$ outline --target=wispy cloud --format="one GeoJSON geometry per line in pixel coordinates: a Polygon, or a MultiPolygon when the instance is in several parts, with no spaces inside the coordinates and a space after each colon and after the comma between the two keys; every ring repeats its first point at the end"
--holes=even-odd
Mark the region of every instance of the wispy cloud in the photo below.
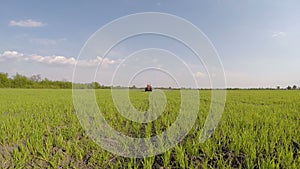
{"type": "Polygon", "coordinates": [[[67,58],[64,56],[48,56],[34,55],[30,55],[32,56],[28,56],[24,58],[24,60],[29,61],[33,61],[42,63],[53,64],[70,65],[76,64],[74,63],[76,62],[75,59],[73,57],[69,58],[67,58]]]}
{"type": "Polygon", "coordinates": [[[15,51],[4,51],[0,56],[0,61],[10,60],[27,61],[31,61],[39,63],[51,64],[58,65],[74,65],[87,67],[91,67],[96,66],[101,63],[104,66],[112,65],[113,64],[118,63],[121,61],[119,60],[113,60],[106,58],[99,57],[99,56],[94,59],[86,60],[77,60],[73,57],[69,57],[54,55],[50,56],[34,55],[36,54],[29,55],[25,54],[15,51]]]}
{"type": "Polygon", "coordinates": [[[29,19],[25,20],[20,20],[18,21],[12,20],[9,22],[9,26],[13,26],[24,27],[42,27],[47,25],[47,24],[42,22],[33,20],[32,19],[29,19]]]}
{"type": "Polygon", "coordinates": [[[272,35],[270,35],[274,38],[278,38],[287,36],[286,35],[286,33],[281,31],[276,31],[272,32],[272,35]]]}
{"type": "Polygon", "coordinates": [[[197,78],[203,78],[207,76],[208,75],[204,73],[197,71],[199,72],[197,72],[193,75],[197,78]]]}
{"type": "Polygon", "coordinates": [[[38,38],[34,38],[29,40],[31,44],[32,43],[42,45],[48,46],[49,45],[58,45],[58,44],[67,40],[66,38],[54,39],[38,38]]]}

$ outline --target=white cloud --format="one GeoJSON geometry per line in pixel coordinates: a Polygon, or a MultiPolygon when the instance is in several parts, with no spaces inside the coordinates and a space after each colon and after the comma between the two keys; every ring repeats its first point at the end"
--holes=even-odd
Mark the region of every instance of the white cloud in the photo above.
{"type": "Polygon", "coordinates": [[[286,35],[286,33],[281,31],[276,31],[272,32],[272,35],[270,35],[274,38],[278,38],[287,36],[286,35]]]}
{"type": "Polygon", "coordinates": [[[42,22],[33,20],[32,19],[28,19],[26,20],[22,20],[18,21],[12,20],[9,22],[9,26],[13,26],[24,27],[42,27],[47,25],[47,24],[42,22]]]}
{"type": "Polygon", "coordinates": [[[33,61],[42,63],[53,64],[70,65],[74,65],[76,61],[75,60],[73,57],[69,58],[67,58],[63,56],[45,56],[35,55],[31,55],[27,57],[23,60],[29,61],[33,61]]]}
{"type": "MultiPolygon", "coordinates": [[[[93,66],[97,66],[98,64],[102,64],[102,66],[106,66],[111,65],[117,63],[117,61],[116,60],[112,60],[107,58],[103,58],[98,56],[97,57],[96,59],[86,60],[78,60],[77,63],[78,66],[89,66],[87,67],[93,66]]],[[[119,60],[118,61],[119,63],[119,60]]]]}
{"type": "Polygon", "coordinates": [[[198,71],[199,72],[197,72],[193,75],[197,78],[203,78],[207,76],[206,74],[198,71]]]}
{"type": "Polygon", "coordinates": [[[50,56],[32,55],[28,55],[14,51],[5,51],[1,54],[0,55],[0,61],[4,61],[8,59],[15,59],[23,61],[31,61],[39,63],[53,64],[60,65],[75,65],[75,64],[79,66],[88,67],[96,66],[101,63],[104,66],[106,66],[114,64],[118,62],[120,62],[120,60],[113,60],[106,58],[102,59],[104,58],[98,56],[97,58],[88,60],[84,60],[84,59],[76,61],[77,60],[73,57],[58,56],[56,55],[50,56]]]}
{"type": "Polygon", "coordinates": [[[2,59],[6,59],[4,58],[10,59],[14,59],[19,58],[23,56],[23,54],[16,51],[4,51],[3,54],[1,54],[2,59]]]}

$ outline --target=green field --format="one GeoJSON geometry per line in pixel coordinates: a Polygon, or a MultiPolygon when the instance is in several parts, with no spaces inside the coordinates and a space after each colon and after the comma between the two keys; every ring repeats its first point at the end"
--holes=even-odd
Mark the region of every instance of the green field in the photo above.
{"type": "MultiPolygon", "coordinates": [[[[90,139],[79,123],[72,103],[72,90],[66,89],[0,89],[0,168],[296,168],[300,168],[300,90],[231,90],[227,91],[226,107],[218,127],[210,138],[204,143],[199,143],[198,139],[210,105],[210,90],[200,91],[200,111],[194,127],[183,141],[175,147],[164,153],[156,156],[142,159],[126,158],[118,156],[104,150],[90,139]]],[[[130,121],[119,115],[111,99],[110,90],[101,89],[96,91],[97,101],[109,124],[117,130],[131,137],[149,137],[161,132],[169,127],[177,116],[180,105],[180,91],[165,91],[168,101],[163,115],[155,121],[145,125],[130,121]]],[[[148,109],[148,100],[149,94],[138,90],[134,90],[130,92],[131,103],[138,109],[144,111],[148,109]]]]}

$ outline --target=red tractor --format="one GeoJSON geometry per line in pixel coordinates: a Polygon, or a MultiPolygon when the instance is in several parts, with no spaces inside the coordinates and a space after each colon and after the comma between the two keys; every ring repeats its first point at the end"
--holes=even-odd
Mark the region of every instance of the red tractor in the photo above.
{"type": "Polygon", "coordinates": [[[151,84],[148,83],[146,87],[145,88],[145,92],[149,91],[150,93],[152,91],[152,87],[151,84]]]}

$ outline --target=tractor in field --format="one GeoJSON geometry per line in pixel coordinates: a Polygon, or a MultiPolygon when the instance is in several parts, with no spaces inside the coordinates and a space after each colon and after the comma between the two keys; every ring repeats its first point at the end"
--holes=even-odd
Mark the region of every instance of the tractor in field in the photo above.
{"type": "Polygon", "coordinates": [[[150,83],[149,82],[145,88],[145,92],[152,92],[152,87],[150,83]]]}

